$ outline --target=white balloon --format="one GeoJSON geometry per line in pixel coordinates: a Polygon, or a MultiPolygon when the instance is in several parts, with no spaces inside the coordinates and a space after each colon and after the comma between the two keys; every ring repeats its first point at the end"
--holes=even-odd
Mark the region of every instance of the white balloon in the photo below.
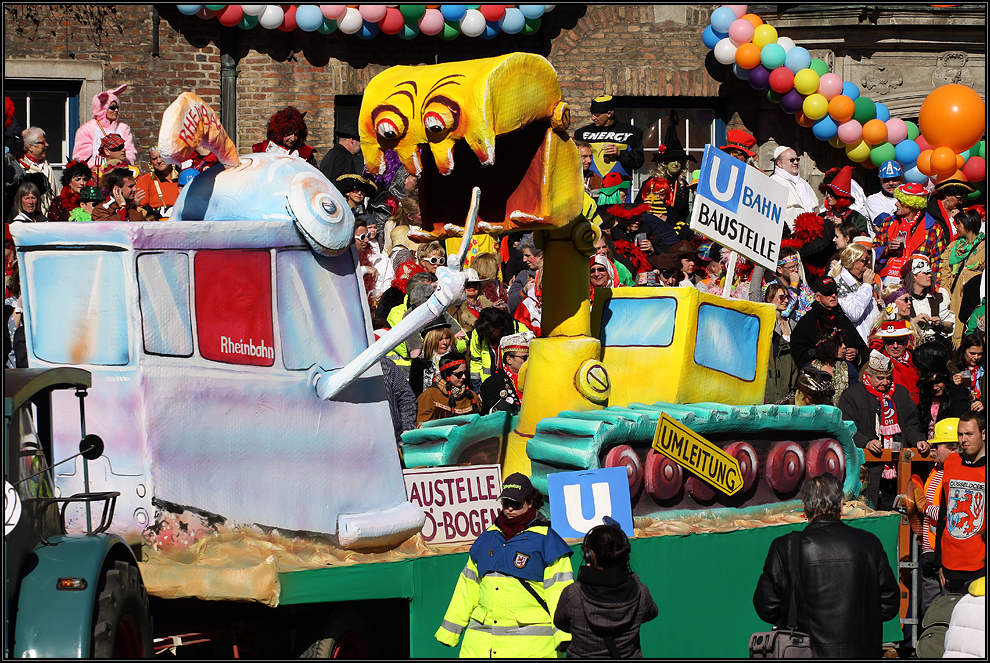
{"type": "Polygon", "coordinates": [[[484,16],[479,10],[473,9],[468,9],[460,22],[460,27],[463,34],[470,37],[479,37],[485,30],[486,24],[486,20],[484,16]]]}
{"type": "Polygon", "coordinates": [[[245,15],[259,16],[260,17],[264,12],[267,6],[268,5],[241,5],[242,11],[245,15]]]}
{"type": "Polygon", "coordinates": [[[555,5],[545,5],[544,13],[552,11],[555,7],[555,5]]]}
{"type": "Polygon", "coordinates": [[[796,45],[792,38],[786,37],[778,37],[777,44],[783,47],[786,53],[793,49],[796,45]]]}
{"type": "Polygon", "coordinates": [[[346,34],[355,34],[363,25],[364,21],[358,9],[353,7],[348,7],[343,17],[338,20],[338,27],[340,31],[346,34]]]}
{"type": "Polygon", "coordinates": [[[268,29],[276,29],[281,25],[284,19],[284,12],[279,5],[267,5],[259,20],[260,25],[268,29]]]}
{"type": "Polygon", "coordinates": [[[720,40],[716,45],[714,51],[715,58],[721,63],[728,65],[735,62],[735,56],[737,48],[728,37],[727,37],[720,40]]]}

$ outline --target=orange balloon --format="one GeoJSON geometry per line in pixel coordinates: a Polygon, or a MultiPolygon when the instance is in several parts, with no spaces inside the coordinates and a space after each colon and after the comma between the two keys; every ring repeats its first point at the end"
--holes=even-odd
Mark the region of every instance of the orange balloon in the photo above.
{"type": "Polygon", "coordinates": [[[962,170],[957,170],[950,174],[938,174],[937,178],[937,182],[940,183],[946,180],[959,180],[957,181],[967,182],[968,180],[962,170]]]}
{"type": "Polygon", "coordinates": [[[953,172],[957,171],[956,162],[956,154],[950,147],[939,147],[933,150],[930,161],[932,170],[939,174],[953,172]]]}
{"type": "Polygon", "coordinates": [[[736,50],[736,62],[742,69],[751,69],[757,66],[761,61],[761,49],[751,42],[742,44],[736,50]]]}
{"type": "Polygon", "coordinates": [[[809,119],[804,113],[803,111],[798,111],[795,116],[796,121],[800,126],[808,128],[814,126],[814,120],[809,119]]]}
{"type": "Polygon", "coordinates": [[[957,170],[961,170],[965,164],[965,158],[961,155],[957,154],[956,157],[956,168],[957,170]]]}
{"type": "Polygon", "coordinates": [[[936,174],[931,164],[931,159],[933,150],[924,150],[919,155],[916,162],[917,167],[921,173],[927,176],[933,176],[936,174]]]}
{"type": "Polygon", "coordinates": [[[873,163],[871,159],[866,159],[858,164],[867,170],[877,169],[877,166],[873,163]]]}
{"type": "Polygon", "coordinates": [[[763,24],[764,22],[760,17],[755,14],[747,13],[742,18],[749,21],[753,24],[754,28],[759,26],[763,24]]]}
{"type": "Polygon", "coordinates": [[[855,105],[853,100],[847,96],[843,95],[837,95],[830,100],[828,106],[828,113],[835,122],[840,124],[847,121],[852,118],[855,111],[855,105]]]}
{"type": "Polygon", "coordinates": [[[866,122],[863,126],[863,139],[869,144],[873,146],[883,144],[887,139],[887,129],[886,124],[881,120],[877,119],[873,119],[866,122]]]}
{"type": "Polygon", "coordinates": [[[970,148],[979,141],[986,128],[986,107],[980,96],[971,88],[957,84],[948,84],[940,87],[931,92],[922,103],[919,114],[919,123],[922,133],[933,148],[945,147],[951,149],[955,153],[960,153],[970,148]]]}

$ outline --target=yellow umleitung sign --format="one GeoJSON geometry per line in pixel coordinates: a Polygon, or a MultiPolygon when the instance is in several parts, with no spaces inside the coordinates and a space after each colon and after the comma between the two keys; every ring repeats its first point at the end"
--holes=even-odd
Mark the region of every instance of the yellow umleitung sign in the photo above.
{"type": "Polygon", "coordinates": [[[743,484],[738,460],[724,452],[718,447],[662,412],[658,424],[652,447],[725,494],[732,495],[739,491],[743,484]]]}

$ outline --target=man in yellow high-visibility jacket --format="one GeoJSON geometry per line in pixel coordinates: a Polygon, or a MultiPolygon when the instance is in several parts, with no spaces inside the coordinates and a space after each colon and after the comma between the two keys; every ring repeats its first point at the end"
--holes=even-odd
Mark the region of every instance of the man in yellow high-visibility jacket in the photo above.
{"type": "Polygon", "coordinates": [[[476,540],[471,549],[469,560],[459,576],[450,604],[435,637],[443,644],[454,647],[464,632],[460,654],[462,658],[558,657],[562,645],[570,640],[570,634],[553,627],[553,617],[563,588],[574,582],[570,548],[538,513],[543,496],[531,486],[530,479],[518,472],[505,478],[500,498],[503,508],[495,523],[476,540]]]}

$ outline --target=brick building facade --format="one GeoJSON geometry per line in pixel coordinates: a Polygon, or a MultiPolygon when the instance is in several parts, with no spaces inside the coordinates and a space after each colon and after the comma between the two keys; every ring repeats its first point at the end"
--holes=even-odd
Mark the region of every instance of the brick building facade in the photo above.
{"type": "MultiPolygon", "coordinates": [[[[194,90],[220,113],[242,153],[263,138],[270,114],[290,104],[306,112],[310,143],[324,154],[331,145],[334,124],[354,120],[362,91],[375,74],[395,64],[430,64],[525,51],[546,55],[558,72],[565,99],[572,107],[573,128],[587,124],[589,98],[606,91],[616,97],[620,117],[644,126],[647,150],[657,147],[669,108],[677,107],[689,126],[680,126],[690,152],[699,154],[704,143],[722,140],[726,127],[744,126],[761,141],[761,166],[770,170],[769,153],[778,142],[786,142],[812,158],[802,160],[802,174],[814,182],[825,168],[845,162],[843,153],[823,143],[715,60],[700,40],[714,5],[560,5],[543,17],[541,29],[532,36],[501,34],[489,41],[461,36],[450,42],[420,35],[409,41],[381,34],[367,41],[351,35],[223,28],[217,21],[183,15],[173,5],[4,5],[5,88],[15,99],[23,122],[27,95],[34,99],[32,119],[62,127],[62,153],[69,149],[75,127],[90,119],[90,100],[97,91],[128,82],[120,118],[131,126],[138,149],[156,143],[161,113],[180,92],[194,90]],[[225,75],[237,101],[224,105],[221,90],[225,75]]],[[[894,116],[915,119],[925,94],[945,82],[963,82],[985,95],[985,5],[967,5],[944,9],[921,5],[871,6],[750,5],[750,10],[831,64],[834,71],[890,107],[894,116]]]]}

